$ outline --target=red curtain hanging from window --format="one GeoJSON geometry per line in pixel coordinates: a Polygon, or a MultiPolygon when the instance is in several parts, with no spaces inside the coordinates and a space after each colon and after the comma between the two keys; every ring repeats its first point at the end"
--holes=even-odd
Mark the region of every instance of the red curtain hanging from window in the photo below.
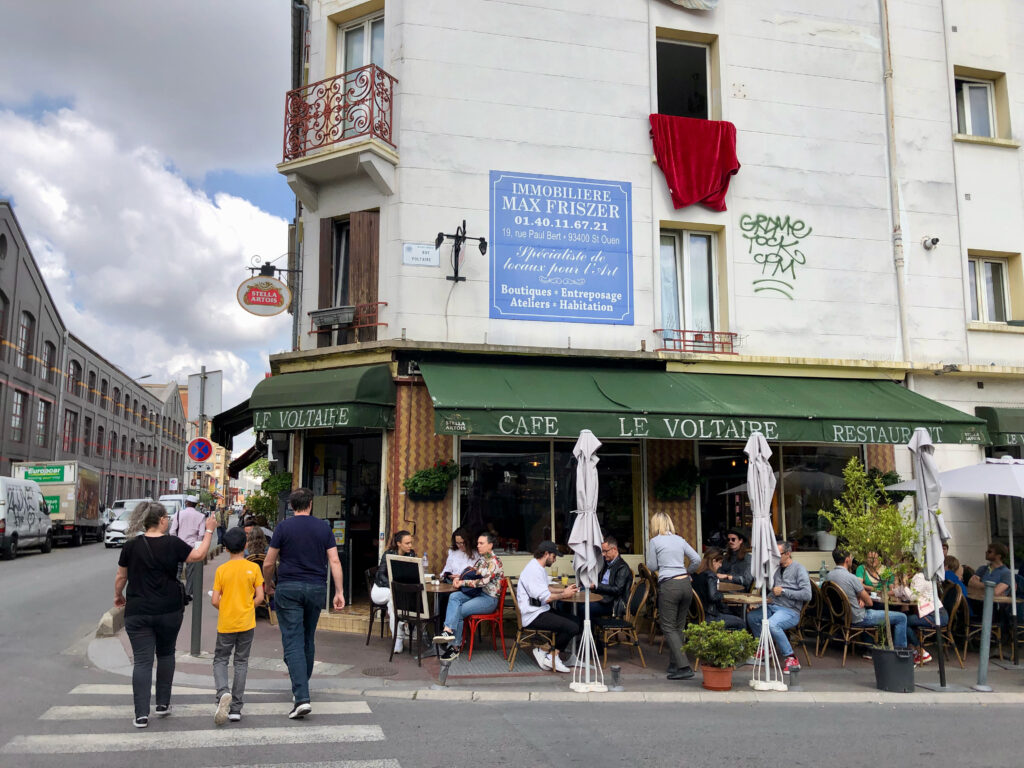
{"type": "Polygon", "coordinates": [[[676,210],[698,202],[715,211],[726,211],[725,198],[731,178],[741,168],[736,153],[736,127],[730,122],[704,120],[657,114],[650,114],[651,134],[656,160],[664,174],[676,210]]]}

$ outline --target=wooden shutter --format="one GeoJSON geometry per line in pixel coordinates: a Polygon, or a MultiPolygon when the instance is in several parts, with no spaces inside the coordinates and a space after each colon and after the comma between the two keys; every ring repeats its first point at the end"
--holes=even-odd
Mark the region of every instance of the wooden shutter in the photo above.
{"type": "MultiPolygon", "coordinates": [[[[376,211],[353,212],[350,216],[349,274],[349,302],[357,307],[357,314],[361,305],[376,305],[378,300],[379,264],[379,224],[380,214],[376,211]]],[[[353,341],[372,341],[377,339],[377,327],[355,329],[356,337],[353,341]]],[[[375,315],[377,306],[364,307],[375,315]]]]}

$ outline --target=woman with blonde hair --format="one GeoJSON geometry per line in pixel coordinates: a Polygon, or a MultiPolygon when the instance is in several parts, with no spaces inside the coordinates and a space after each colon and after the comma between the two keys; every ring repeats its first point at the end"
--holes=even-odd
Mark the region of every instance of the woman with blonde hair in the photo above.
{"type": "Polygon", "coordinates": [[[701,559],[698,553],[681,537],[675,534],[674,524],[666,513],[654,513],[650,520],[650,529],[652,537],[648,543],[646,561],[649,569],[658,573],[658,600],[659,622],[671,655],[671,659],[667,672],[668,679],[676,680],[692,678],[694,673],[682,648],[684,630],[693,593],[686,560],[696,564],[701,559]]]}

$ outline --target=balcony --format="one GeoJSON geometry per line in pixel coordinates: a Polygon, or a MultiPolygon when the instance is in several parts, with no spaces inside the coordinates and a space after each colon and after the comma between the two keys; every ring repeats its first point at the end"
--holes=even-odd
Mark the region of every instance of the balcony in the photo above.
{"type": "Polygon", "coordinates": [[[319,187],[324,183],[366,173],[383,194],[390,195],[394,189],[394,171],[398,158],[393,133],[393,108],[396,79],[376,65],[369,65],[288,92],[286,98],[283,143],[283,160],[277,167],[304,205],[314,212],[318,206],[319,187]]]}
{"type": "Polygon", "coordinates": [[[654,329],[661,342],[661,346],[654,350],[658,352],[681,352],[721,354],[736,354],[735,345],[737,334],[729,332],[696,330],[666,329],[654,329]]]}

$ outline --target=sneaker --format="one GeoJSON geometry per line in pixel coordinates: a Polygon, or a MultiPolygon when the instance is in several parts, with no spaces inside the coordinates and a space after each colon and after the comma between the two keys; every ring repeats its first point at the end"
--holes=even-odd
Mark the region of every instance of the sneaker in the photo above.
{"type": "Polygon", "coordinates": [[[915,665],[920,665],[925,664],[930,662],[933,658],[931,654],[925,650],[922,649],[915,651],[914,660],[915,665]]]}
{"type": "Polygon", "coordinates": [[[440,658],[442,662],[449,662],[453,661],[459,657],[460,653],[459,649],[454,646],[450,646],[441,654],[440,658]]]}
{"type": "Polygon", "coordinates": [[[300,702],[302,703],[297,703],[288,715],[289,719],[301,719],[306,715],[312,713],[312,708],[310,702],[300,702]]]}
{"type": "Polygon", "coordinates": [[[535,648],[532,652],[540,668],[545,671],[551,671],[552,665],[550,654],[545,654],[540,648],[535,648]]]}
{"type": "Polygon", "coordinates": [[[227,722],[232,696],[229,692],[225,692],[220,696],[216,710],[215,709],[214,724],[220,726],[227,722]]]}
{"type": "Polygon", "coordinates": [[[555,671],[562,673],[568,673],[571,671],[569,667],[564,664],[558,656],[554,656],[554,665],[555,671]]]}
{"type": "Polygon", "coordinates": [[[166,704],[164,705],[156,705],[155,710],[155,714],[159,717],[165,717],[171,714],[171,704],[166,704]]]}
{"type": "Polygon", "coordinates": [[[436,644],[449,644],[453,643],[455,639],[453,634],[449,631],[445,631],[440,634],[434,636],[432,641],[436,644]]]}
{"type": "Polygon", "coordinates": [[[135,717],[133,723],[136,728],[144,728],[148,727],[149,720],[148,716],[143,716],[139,717],[135,717]]]}
{"type": "Polygon", "coordinates": [[[395,653],[402,653],[404,649],[404,642],[402,636],[399,636],[395,639],[394,650],[395,653]]]}
{"type": "Polygon", "coordinates": [[[783,667],[783,672],[799,671],[801,669],[801,665],[795,655],[786,658],[783,667]]]}
{"type": "Polygon", "coordinates": [[[228,714],[228,720],[232,722],[239,722],[242,718],[241,713],[233,712],[228,714]]]}

